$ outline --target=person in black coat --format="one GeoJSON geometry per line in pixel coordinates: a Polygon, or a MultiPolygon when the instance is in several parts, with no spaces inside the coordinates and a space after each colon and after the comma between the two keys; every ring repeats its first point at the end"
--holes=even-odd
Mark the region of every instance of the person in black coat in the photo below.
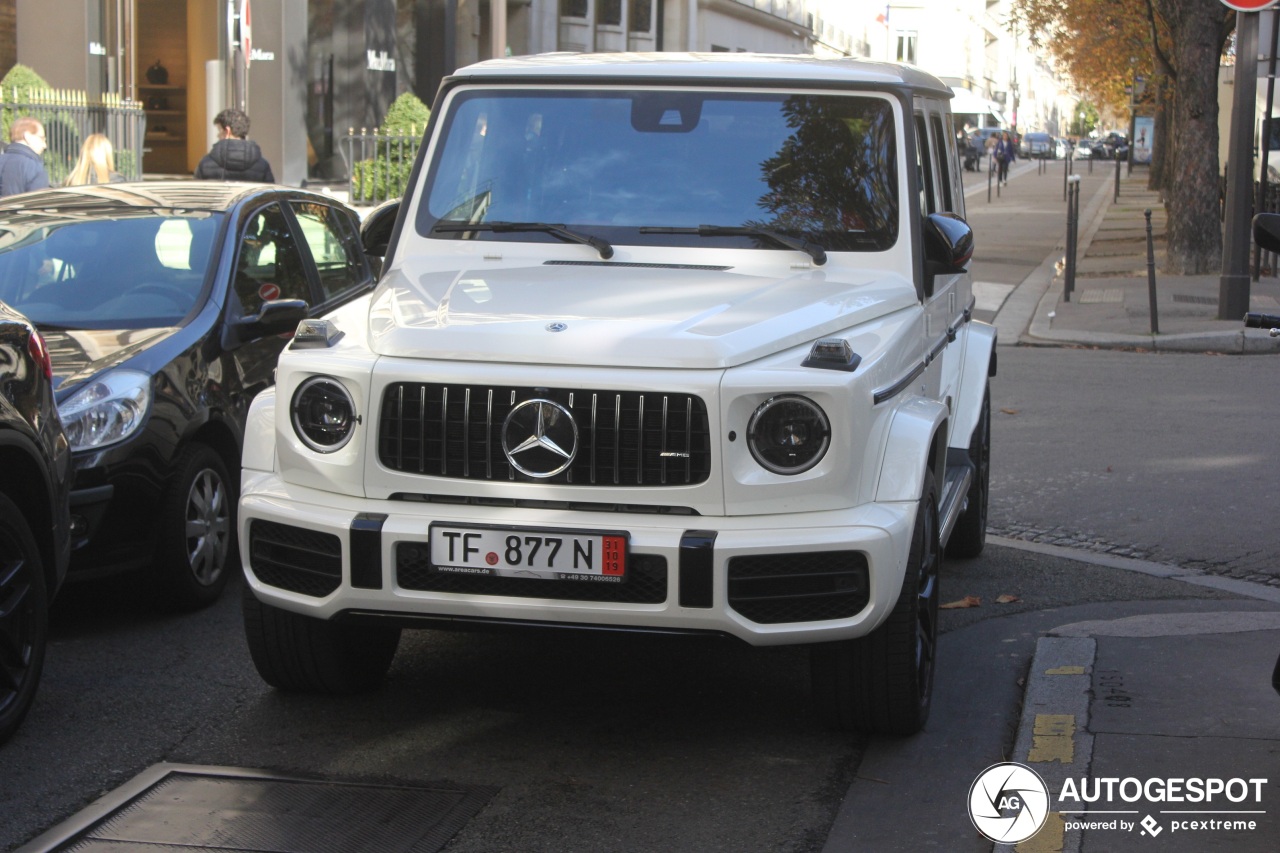
{"type": "Polygon", "coordinates": [[[1009,165],[1016,159],[1016,143],[1008,132],[1003,131],[994,153],[998,169],[998,178],[999,182],[1007,185],[1009,165]]]}
{"type": "Polygon", "coordinates": [[[197,165],[194,175],[196,179],[242,181],[271,183],[275,181],[270,164],[263,156],[257,143],[246,138],[250,125],[249,117],[242,111],[237,109],[225,109],[216,115],[213,123],[219,128],[219,139],[197,165]]]}
{"type": "Polygon", "coordinates": [[[47,146],[44,127],[40,121],[30,117],[19,117],[12,123],[10,130],[10,143],[0,155],[0,198],[39,189],[48,188],[50,184],[48,174],[41,157],[47,146]]]}

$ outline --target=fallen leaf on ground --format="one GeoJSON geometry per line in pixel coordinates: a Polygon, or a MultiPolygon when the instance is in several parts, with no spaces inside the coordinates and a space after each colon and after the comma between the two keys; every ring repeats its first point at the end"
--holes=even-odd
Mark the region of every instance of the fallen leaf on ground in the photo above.
{"type": "Polygon", "coordinates": [[[946,604],[939,605],[939,609],[957,609],[977,607],[981,606],[981,597],[969,595],[960,600],[951,602],[946,604]]]}
{"type": "Polygon", "coordinates": [[[1020,601],[1020,597],[1012,594],[1003,594],[997,597],[996,602],[1003,604],[1012,603],[1020,601]]]}
{"type": "Polygon", "coordinates": [[[1020,414],[1020,410],[1007,408],[1001,408],[1000,411],[1005,414],[1012,415],[1020,414]]]}

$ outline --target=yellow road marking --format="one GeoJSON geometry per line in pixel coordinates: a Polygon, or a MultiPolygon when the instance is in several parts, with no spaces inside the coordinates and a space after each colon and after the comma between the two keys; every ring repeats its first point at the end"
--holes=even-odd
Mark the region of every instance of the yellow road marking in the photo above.
{"type": "Polygon", "coordinates": [[[1073,763],[1074,754],[1075,714],[1036,714],[1033,730],[1033,742],[1028,754],[1028,761],[1039,763],[1057,762],[1065,764],[1073,763]]]}
{"type": "Polygon", "coordinates": [[[1060,667],[1052,668],[1045,671],[1045,675],[1083,675],[1086,669],[1082,666],[1062,666],[1060,667]]]}
{"type": "Polygon", "coordinates": [[[1037,834],[1015,846],[1016,853],[1059,853],[1063,850],[1065,830],[1064,821],[1060,813],[1050,812],[1047,816],[1044,824],[1037,834]]]}

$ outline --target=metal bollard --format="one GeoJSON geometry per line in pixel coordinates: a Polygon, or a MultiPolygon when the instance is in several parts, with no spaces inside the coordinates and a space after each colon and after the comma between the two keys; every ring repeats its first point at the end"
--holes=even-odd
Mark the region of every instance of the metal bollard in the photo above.
{"type": "Polygon", "coordinates": [[[995,162],[994,157],[989,157],[988,180],[988,186],[987,201],[990,203],[992,196],[992,184],[995,173],[995,162]]]}
{"type": "Polygon", "coordinates": [[[1073,151],[1068,151],[1064,163],[1063,194],[1064,203],[1067,199],[1068,193],[1068,178],[1073,170],[1073,151]]]}
{"type": "Polygon", "coordinates": [[[1115,167],[1114,190],[1113,203],[1117,202],[1120,194],[1121,170],[1121,160],[1117,158],[1115,161],[1115,167]]]}
{"type": "Polygon", "coordinates": [[[1146,223],[1149,309],[1151,333],[1159,335],[1155,267],[1154,246],[1151,220],[1152,210],[1147,208],[1144,212],[1146,223]]]}
{"type": "Polygon", "coordinates": [[[1081,177],[1072,175],[1068,180],[1068,193],[1066,251],[1063,291],[1063,302],[1070,302],[1074,286],[1076,267],[1076,256],[1078,244],[1079,193],[1081,177]]]}

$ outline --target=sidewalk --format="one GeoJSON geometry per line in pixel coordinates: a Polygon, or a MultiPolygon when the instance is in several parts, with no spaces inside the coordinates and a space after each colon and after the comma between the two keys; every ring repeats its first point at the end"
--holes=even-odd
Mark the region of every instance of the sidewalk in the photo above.
{"type": "MultiPolygon", "coordinates": [[[[1189,599],[1114,618],[1062,623],[1040,634],[1026,683],[1016,741],[1008,760],[1036,769],[1049,789],[1049,811],[1043,830],[1015,847],[996,844],[996,850],[1108,853],[1119,850],[1204,851],[1271,851],[1280,835],[1280,699],[1270,687],[1271,670],[1280,652],[1280,589],[1149,563],[1068,552],[1053,547],[997,540],[997,544],[1051,553],[1239,594],[1256,609],[1242,611],[1221,601],[1189,599]],[[1191,780],[1239,780],[1230,799],[1222,791],[1209,801],[1192,801],[1185,784],[1191,780]],[[1077,786],[1115,780],[1111,796],[1073,802],[1059,797],[1069,779],[1077,786]],[[1128,796],[1150,780],[1157,782],[1132,799],[1128,796]],[[1267,781],[1244,792],[1250,778],[1267,781]]],[[[1147,190],[1145,168],[1121,177],[1118,200],[1113,180],[1082,193],[1077,275],[1071,299],[1064,299],[1062,268],[1048,261],[1018,286],[996,316],[1003,336],[1013,332],[1018,343],[1208,353],[1280,353],[1280,341],[1263,330],[1244,329],[1240,320],[1217,320],[1220,275],[1176,276],[1162,272],[1167,218],[1157,194],[1147,190]],[[1157,334],[1152,334],[1145,210],[1150,210],[1155,261],[1157,334]]],[[[1250,285],[1250,310],[1280,314],[1280,279],[1264,277],[1250,285]]]]}
{"type": "MultiPolygon", "coordinates": [[[[1242,320],[1217,320],[1220,274],[1174,276],[1163,271],[1167,216],[1158,194],[1147,189],[1147,170],[1141,167],[1121,177],[1118,200],[1112,180],[1096,190],[1093,200],[1082,197],[1076,279],[1073,292],[1064,300],[1064,278],[1061,262],[1050,276],[1031,276],[1018,289],[1032,289],[1032,293],[1021,295],[1024,302],[1041,293],[1027,324],[1020,332],[1018,342],[1032,345],[1069,345],[1190,352],[1242,353],[1280,352],[1280,338],[1271,338],[1266,330],[1243,329],[1242,320]],[[1150,300],[1146,211],[1151,210],[1151,232],[1155,263],[1156,321],[1157,334],[1153,334],[1150,300]]],[[[1264,276],[1250,285],[1250,310],[1280,314],[1280,279],[1264,276]]]]}

